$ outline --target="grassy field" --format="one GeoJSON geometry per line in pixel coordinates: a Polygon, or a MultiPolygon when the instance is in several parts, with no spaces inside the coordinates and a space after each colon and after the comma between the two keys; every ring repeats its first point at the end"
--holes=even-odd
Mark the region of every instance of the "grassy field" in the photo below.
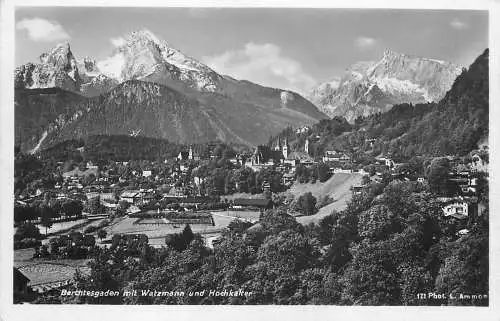
{"type": "Polygon", "coordinates": [[[299,196],[306,192],[310,192],[317,198],[328,195],[334,199],[334,202],[319,209],[318,213],[314,215],[297,217],[298,222],[304,225],[311,223],[317,223],[324,217],[329,215],[333,210],[340,211],[345,208],[352,195],[350,188],[356,185],[360,185],[362,180],[362,174],[354,173],[349,174],[345,173],[336,173],[329,180],[323,183],[309,184],[295,184],[290,190],[294,195],[299,196]]]}
{"type": "Polygon", "coordinates": [[[362,175],[357,173],[336,173],[327,181],[322,183],[318,181],[315,184],[309,183],[302,184],[298,183],[294,183],[290,189],[286,192],[292,194],[297,197],[307,192],[311,192],[316,198],[319,198],[328,195],[332,196],[335,199],[340,199],[345,193],[345,189],[349,189],[351,186],[360,184],[361,182],[362,175]]]}

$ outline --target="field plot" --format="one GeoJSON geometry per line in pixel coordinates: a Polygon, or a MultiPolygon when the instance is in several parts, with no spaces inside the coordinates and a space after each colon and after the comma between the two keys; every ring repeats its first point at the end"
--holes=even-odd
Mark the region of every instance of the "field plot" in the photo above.
{"type": "Polygon", "coordinates": [[[85,224],[81,226],[76,227],[71,229],[71,232],[81,232],[83,233],[85,229],[91,226],[97,227],[104,219],[98,219],[96,220],[90,220],[85,224]]]}
{"type": "MultiPolygon", "coordinates": [[[[212,212],[212,213],[216,226],[219,225],[223,225],[225,224],[219,222],[219,224],[217,222],[217,220],[221,221],[220,217],[223,217],[227,219],[225,221],[229,218],[229,222],[235,219],[239,219],[239,220],[251,222],[253,223],[258,221],[260,217],[260,211],[234,211],[228,210],[230,211],[222,211],[212,212]]],[[[228,222],[224,227],[227,226],[228,222]]]]}
{"type": "Polygon", "coordinates": [[[221,196],[221,200],[225,200],[232,201],[239,198],[252,199],[261,199],[265,196],[261,193],[256,194],[246,193],[236,193],[229,195],[225,195],[221,196]]]}
{"type": "MultiPolygon", "coordinates": [[[[146,234],[149,239],[154,238],[163,237],[169,234],[178,233],[182,232],[185,224],[180,223],[164,224],[164,220],[162,224],[134,224],[137,220],[137,218],[130,218],[128,217],[123,219],[119,222],[111,226],[105,228],[108,234],[146,234]]],[[[201,234],[220,231],[221,227],[226,227],[229,222],[226,224],[217,224],[214,226],[210,224],[190,224],[191,228],[194,233],[201,233],[201,234]]]]}
{"type": "Polygon", "coordinates": [[[72,280],[77,268],[84,274],[90,272],[90,268],[85,265],[77,266],[62,264],[55,262],[47,261],[25,266],[19,268],[19,270],[27,276],[30,280],[30,285],[33,286],[52,283],[65,281],[72,280]]]}
{"type": "Polygon", "coordinates": [[[35,253],[35,249],[33,248],[28,248],[24,249],[19,249],[14,251],[14,267],[20,267],[18,266],[28,265],[32,260],[33,254],[35,253]]]}
{"type": "Polygon", "coordinates": [[[170,223],[167,219],[163,218],[143,218],[141,219],[136,221],[135,224],[150,224],[154,225],[161,224],[166,224],[170,223]]]}
{"type": "MultiPolygon", "coordinates": [[[[51,227],[47,229],[47,233],[50,234],[54,234],[67,230],[84,223],[87,222],[87,219],[79,219],[79,220],[63,222],[58,222],[54,223],[51,227]]],[[[39,224],[35,225],[39,228],[41,233],[45,235],[46,228],[39,224]]]]}
{"type": "Polygon", "coordinates": [[[87,274],[91,271],[87,264],[90,259],[71,260],[67,259],[59,260],[49,260],[31,259],[35,251],[32,247],[28,249],[22,249],[14,251],[14,266],[17,268],[30,279],[29,285],[37,289],[50,288],[51,285],[72,280],[77,269],[83,274],[87,274]]]}

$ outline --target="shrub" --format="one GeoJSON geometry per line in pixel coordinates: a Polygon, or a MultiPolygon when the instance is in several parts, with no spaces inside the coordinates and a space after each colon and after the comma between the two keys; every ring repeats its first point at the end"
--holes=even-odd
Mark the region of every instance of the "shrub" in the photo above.
{"type": "Polygon", "coordinates": [[[18,241],[27,238],[41,239],[42,237],[38,228],[35,224],[29,223],[22,223],[18,228],[14,236],[14,240],[18,241]]]}
{"type": "Polygon", "coordinates": [[[35,247],[40,246],[42,245],[41,241],[34,238],[25,238],[14,242],[14,249],[22,249],[35,247]]]}
{"type": "Polygon", "coordinates": [[[96,226],[87,226],[89,227],[85,228],[84,233],[87,234],[93,233],[97,231],[99,228],[96,226]]]}
{"type": "Polygon", "coordinates": [[[106,219],[102,221],[98,224],[98,228],[102,228],[108,226],[109,226],[110,222],[108,219],[106,219]]]}
{"type": "Polygon", "coordinates": [[[334,202],[334,200],[331,196],[327,195],[326,195],[319,197],[318,201],[316,204],[316,208],[319,209],[334,202]]]}

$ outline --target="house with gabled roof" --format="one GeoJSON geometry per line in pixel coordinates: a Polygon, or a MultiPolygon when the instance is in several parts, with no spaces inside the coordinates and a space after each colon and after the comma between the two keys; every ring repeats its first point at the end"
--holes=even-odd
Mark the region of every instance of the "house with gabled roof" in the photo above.
{"type": "Polygon", "coordinates": [[[124,190],[120,196],[120,200],[123,200],[131,204],[133,204],[137,203],[140,198],[140,192],[137,190],[126,190],[125,192],[124,190]]]}

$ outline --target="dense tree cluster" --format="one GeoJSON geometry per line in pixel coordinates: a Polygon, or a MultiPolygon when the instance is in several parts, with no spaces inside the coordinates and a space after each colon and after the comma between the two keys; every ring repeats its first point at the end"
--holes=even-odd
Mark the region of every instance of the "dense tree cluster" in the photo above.
{"type": "Polygon", "coordinates": [[[311,192],[307,192],[300,196],[298,198],[295,204],[295,209],[301,213],[306,216],[315,214],[317,211],[316,205],[317,201],[315,197],[313,196],[311,192]]]}
{"type": "Polygon", "coordinates": [[[82,215],[83,205],[82,201],[69,199],[63,200],[52,199],[50,200],[41,200],[32,202],[30,205],[26,205],[14,204],[14,223],[17,224],[24,222],[51,220],[72,219],[78,218],[82,215]]]}
{"type": "Polygon", "coordinates": [[[83,259],[90,255],[96,251],[95,242],[95,238],[91,235],[78,232],[73,232],[73,233],[56,237],[50,239],[50,248],[47,249],[42,247],[35,252],[35,257],[43,257],[70,259],[83,259]]]}
{"type": "Polygon", "coordinates": [[[352,199],[345,210],[328,215],[317,225],[302,226],[291,216],[280,210],[269,210],[262,214],[258,225],[251,227],[235,220],[211,250],[205,247],[201,238],[186,228],[184,232],[167,240],[170,246],[156,249],[136,240],[130,243],[134,250],[129,251],[125,242],[108,250],[104,249],[93,259],[91,276],[78,276],[75,288],[91,290],[107,289],[128,290],[184,291],[183,296],[141,296],[90,298],[76,298],[78,302],[98,303],[159,304],[305,304],[376,305],[488,305],[488,298],[458,299],[450,296],[444,299],[420,298],[417,293],[442,292],[457,295],[471,293],[488,295],[488,210],[466,222],[443,216],[440,204],[425,186],[412,182],[396,181],[387,184],[373,183],[352,199]],[[245,296],[228,296],[192,295],[207,289],[241,291],[252,293],[245,296]],[[470,230],[465,236],[457,232],[465,227],[470,230]]]}
{"type": "Polygon", "coordinates": [[[303,164],[299,164],[296,168],[296,177],[299,183],[306,183],[311,182],[309,183],[323,182],[327,181],[332,175],[330,168],[327,163],[320,162],[307,167],[303,164]]]}
{"type": "Polygon", "coordinates": [[[168,235],[165,239],[165,244],[177,250],[177,251],[181,251],[185,250],[194,239],[194,235],[191,229],[189,224],[187,224],[181,233],[171,234],[168,235]]]}

